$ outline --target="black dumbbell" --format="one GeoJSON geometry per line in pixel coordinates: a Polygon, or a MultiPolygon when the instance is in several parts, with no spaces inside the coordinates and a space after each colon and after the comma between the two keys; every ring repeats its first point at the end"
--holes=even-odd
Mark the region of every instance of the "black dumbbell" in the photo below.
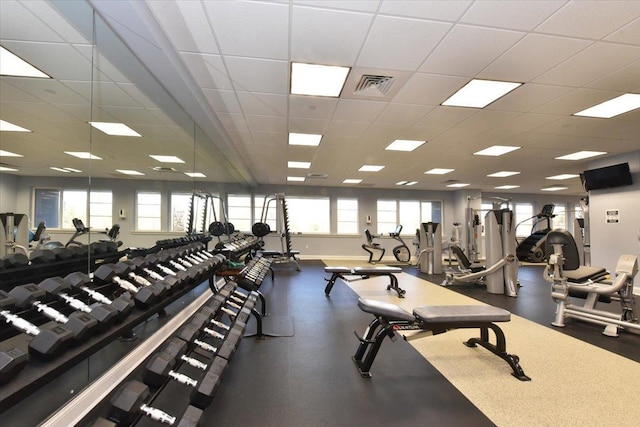
{"type": "Polygon", "coordinates": [[[1,310],[0,316],[4,318],[6,322],[22,332],[34,337],[29,343],[29,353],[40,360],[47,361],[52,359],[62,353],[68,346],[73,337],[73,332],[61,326],[57,325],[50,329],[42,329],[23,319],[16,315],[12,314],[7,310],[1,310]]]}
{"type": "Polygon", "coordinates": [[[145,308],[153,304],[158,299],[161,290],[153,286],[137,287],[128,281],[119,277],[118,272],[114,264],[103,264],[95,271],[93,276],[94,280],[98,280],[104,283],[113,283],[125,290],[133,294],[135,303],[141,307],[145,308]]]}
{"type": "Polygon", "coordinates": [[[48,263],[56,261],[56,257],[55,253],[50,250],[44,249],[38,249],[32,252],[31,252],[29,256],[31,264],[39,264],[48,263]]]}
{"type": "Polygon", "coordinates": [[[150,280],[157,284],[161,284],[169,294],[179,287],[179,282],[182,276],[185,281],[189,277],[180,275],[163,275],[149,268],[149,261],[142,257],[136,257],[125,262],[132,266],[134,270],[140,273],[139,275],[143,275],[150,280]]]}
{"type": "Polygon", "coordinates": [[[190,398],[191,404],[204,410],[211,402],[219,384],[223,372],[226,367],[226,360],[218,357],[208,368],[200,379],[196,380],[184,374],[177,371],[178,360],[176,354],[168,351],[161,351],[152,356],[144,366],[142,375],[144,384],[154,387],[159,387],[169,380],[172,380],[187,386],[192,387],[190,398]]]}
{"type": "Polygon", "coordinates": [[[52,277],[44,280],[38,284],[39,288],[43,289],[48,293],[56,296],[62,301],[69,305],[73,309],[83,312],[96,319],[102,331],[106,330],[114,324],[117,318],[118,313],[114,308],[107,304],[95,304],[91,306],[68,294],[72,288],[70,284],[65,280],[59,277],[52,277]]]}
{"type": "Polygon", "coordinates": [[[12,253],[7,255],[3,258],[4,262],[4,268],[7,269],[22,267],[29,265],[30,259],[24,254],[19,252],[17,253],[12,253]]]}
{"type": "Polygon", "coordinates": [[[64,280],[71,285],[71,287],[79,290],[86,294],[93,300],[99,303],[106,304],[117,311],[116,322],[119,322],[128,316],[134,307],[134,301],[130,298],[128,292],[116,298],[112,299],[93,289],[89,288],[91,281],[90,277],[86,273],[80,272],[74,272],[64,277],[64,280]]]}
{"type": "Polygon", "coordinates": [[[176,416],[172,416],[161,410],[147,405],[151,395],[150,391],[148,386],[138,381],[133,380],[124,384],[118,389],[110,400],[109,419],[117,423],[118,426],[129,426],[141,415],[145,416],[165,424],[174,425],[178,425],[184,427],[193,427],[197,426],[202,415],[202,410],[193,406],[189,405],[182,414],[179,420],[176,416]]]}
{"type": "Polygon", "coordinates": [[[22,309],[32,308],[41,313],[50,319],[65,326],[66,329],[72,331],[74,340],[78,343],[87,338],[94,333],[98,323],[96,319],[84,313],[78,312],[74,312],[67,316],[50,306],[39,301],[45,297],[46,291],[33,284],[15,286],[8,294],[15,299],[15,308],[22,309]]]}
{"type": "Polygon", "coordinates": [[[26,365],[28,361],[28,354],[16,347],[14,347],[6,350],[0,351],[0,384],[5,384],[19,373],[26,365]]]}

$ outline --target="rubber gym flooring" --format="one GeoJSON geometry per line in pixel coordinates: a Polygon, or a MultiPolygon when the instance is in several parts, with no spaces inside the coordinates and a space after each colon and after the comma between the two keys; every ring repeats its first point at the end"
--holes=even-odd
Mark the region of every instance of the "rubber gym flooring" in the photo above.
{"type": "MultiPolygon", "coordinates": [[[[324,294],[325,281],[324,264],[320,261],[302,261],[303,270],[299,273],[289,266],[276,266],[276,281],[265,280],[261,289],[268,301],[268,310],[271,316],[292,316],[295,334],[290,337],[246,338],[242,340],[211,406],[206,410],[202,426],[363,426],[407,426],[426,425],[449,426],[489,426],[494,424],[447,381],[435,368],[407,343],[385,341],[372,368],[373,379],[361,378],[351,359],[358,342],[352,331],[362,332],[373,317],[357,309],[357,295],[341,281],[337,281],[328,299],[324,294]]],[[[103,352],[92,359],[89,366],[79,366],[35,396],[3,414],[3,426],[25,426],[37,424],[37,416],[32,409],[51,412],[58,407],[60,398],[78,391],[90,371],[89,380],[111,364],[132,344],[117,343],[109,353],[103,352]]],[[[549,285],[542,280],[542,266],[523,266],[518,274],[522,285],[518,299],[489,294],[481,287],[473,285],[455,286],[451,289],[490,304],[503,307],[522,317],[547,326],[553,317],[553,304],[549,304],[550,295],[549,285]]],[[[603,337],[599,326],[575,322],[563,332],[639,362],[638,336],[624,333],[617,339],[603,337]]],[[[134,331],[142,338],[153,332],[164,320],[156,318],[134,331]]],[[[422,275],[413,266],[406,266],[403,271],[439,284],[443,277],[422,275]]]]}

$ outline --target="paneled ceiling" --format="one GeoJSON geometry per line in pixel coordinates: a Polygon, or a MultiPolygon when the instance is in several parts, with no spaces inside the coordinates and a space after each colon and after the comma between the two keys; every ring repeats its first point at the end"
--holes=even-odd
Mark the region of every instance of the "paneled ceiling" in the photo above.
{"type": "Polygon", "coordinates": [[[245,184],[346,186],[344,179],[362,179],[356,187],[397,188],[398,181],[418,181],[411,189],[456,191],[445,186],[450,182],[470,183],[470,188],[493,192],[498,185],[518,185],[507,193],[537,193],[554,184],[566,186],[559,194],[583,194],[579,177],[557,182],[546,177],[562,174],[578,174],[588,168],[589,160],[569,161],[554,158],[582,150],[608,152],[602,157],[640,151],[640,109],[609,119],[577,117],[572,114],[625,93],[640,93],[640,1],[468,1],[330,0],[248,1],[200,1],[152,0],[67,2],[94,6],[133,53],[121,57],[106,49],[92,53],[91,42],[62,1],[0,1],[0,44],[52,76],[51,81],[3,76],[0,83],[0,118],[30,129],[32,133],[1,132],[0,148],[25,157],[0,157],[0,162],[17,169],[16,175],[62,175],[48,167],[61,166],[85,170],[86,162],[62,153],[86,149],[90,137],[92,152],[106,160],[90,162],[92,177],[117,177],[116,169],[137,170],[146,174],[138,179],[191,179],[185,176],[152,171],[158,165],[148,154],[178,155],[188,162],[170,166],[181,172],[199,171],[208,177],[197,180],[245,184]],[[291,62],[352,67],[339,98],[289,95],[291,62]],[[442,102],[473,78],[524,83],[520,87],[483,109],[441,106],[442,102]],[[142,138],[108,137],[88,127],[88,120],[122,121],[142,134],[142,138]],[[356,93],[356,86],[364,74],[395,78],[387,94],[356,93]],[[319,147],[288,146],[288,132],[323,134],[319,147]],[[384,150],[394,139],[412,139],[428,141],[411,153],[384,150]],[[519,146],[518,150],[500,157],[477,156],[473,153],[493,145],[519,146]],[[194,131],[181,114],[192,118],[204,136],[194,145],[194,131]],[[311,162],[310,169],[287,169],[287,161],[311,162]],[[358,172],[363,164],[383,165],[381,172],[358,172]],[[432,168],[456,169],[447,175],[425,175],[432,168]],[[486,176],[499,171],[520,172],[512,177],[494,178],[486,176]],[[303,183],[287,183],[287,176],[307,177],[303,183]],[[137,68],[126,65],[137,60],[145,65],[137,68]],[[158,86],[145,86],[152,79],[158,86]]]}

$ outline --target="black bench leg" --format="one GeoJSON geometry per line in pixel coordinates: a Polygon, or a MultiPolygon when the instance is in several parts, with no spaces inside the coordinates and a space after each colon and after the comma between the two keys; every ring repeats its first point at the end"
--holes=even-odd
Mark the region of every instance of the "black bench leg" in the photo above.
{"type": "Polygon", "coordinates": [[[354,362],[355,362],[362,377],[367,378],[371,378],[370,370],[372,365],[379,350],[386,336],[392,337],[394,333],[393,328],[394,325],[386,325],[379,330],[374,339],[364,360],[356,360],[355,355],[353,358],[354,362]]]}
{"type": "Polygon", "coordinates": [[[357,349],[355,355],[352,357],[354,361],[361,361],[369,345],[373,343],[372,339],[377,331],[377,330],[381,325],[379,318],[375,318],[368,326],[363,337],[358,336],[354,330],[354,333],[360,342],[360,344],[357,349]]]}
{"type": "Polygon", "coordinates": [[[339,273],[333,273],[330,279],[328,279],[328,283],[326,286],[324,291],[326,296],[330,296],[329,295],[334,285],[336,280],[340,277],[341,277],[339,273]]]}
{"type": "Polygon", "coordinates": [[[392,289],[397,292],[399,298],[404,298],[406,291],[402,289],[399,287],[399,283],[397,277],[393,274],[389,274],[390,282],[391,283],[387,286],[387,290],[391,290],[392,289]]]}
{"type": "Polygon", "coordinates": [[[262,311],[261,315],[266,317],[268,315],[266,309],[266,300],[263,294],[259,291],[255,291],[257,294],[261,302],[262,310],[262,311]]]}
{"type": "Polygon", "coordinates": [[[254,307],[251,311],[251,312],[255,318],[257,323],[256,329],[256,333],[255,335],[256,339],[262,339],[262,340],[266,339],[266,337],[263,332],[263,330],[262,319],[260,314],[254,307]]]}
{"type": "Polygon", "coordinates": [[[513,370],[512,375],[522,381],[531,381],[530,377],[526,376],[523,370],[519,364],[519,359],[517,355],[511,355],[506,352],[506,339],[502,329],[492,323],[485,326],[480,326],[481,338],[472,338],[463,343],[469,347],[474,347],[478,345],[482,346],[507,362],[513,370]],[[488,329],[492,329],[496,337],[496,345],[490,343],[488,329]]]}

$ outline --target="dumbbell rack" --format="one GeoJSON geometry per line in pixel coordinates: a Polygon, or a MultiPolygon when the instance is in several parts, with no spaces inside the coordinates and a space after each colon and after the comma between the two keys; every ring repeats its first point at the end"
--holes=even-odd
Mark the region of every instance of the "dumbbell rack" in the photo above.
{"type": "MultiPolygon", "coordinates": [[[[198,280],[192,280],[180,287],[167,294],[160,300],[143,308],[139,307],[133,311],[120,323],[114,325],[107,330],[96,334],[72,347],[48,362],[42,362],[32,357],[25,367],[19,373],[0,389],[0,414],[2,412],[44,386],[71,368],[106,346],[120,337],[129,335],[134,327],[144,322],[153,315],[160,312],[171,303],[179,299],[203,282],[207,280],[215,274],[215,270],[226,263],[226,259],[219,255],[212,262],[216,265],[209,269],[206,276],[195,276],[198,280]]],[[[19,334],[2,342],[3,347],[15,347],[26,351],[30,337],[25,334],[19,334]]],[[[0,322],[4,327],[4,320],[0,318],[0,322]]]]}
{"type": "MultiPolygon", "coordinates": [[[[168,378],[159,385],[154,382],[150,387],[151,396],[146,404],[169,414],[180,416],[188,407],[191,414],[199,412],[193,407],[204,410],[213,397],[240,342],[250,316],[260,317],[254,308],[258,297],[254,292],[239,292],[235,282],[219,283],[219,290],[215,293],[205,293],[199,297],[162,328],[101,377],[44,423],[44,427],[63,425],[86,425],[101,420],[116,419],[118,411],[114,411],[112,401],[121,388],[133,381],[143,383],[149,365],[153,358],[176,347],[177,343],[182,343],[189,349],[185,352],[174,351],[177,362],[173,370],[194,379],[201,380],[206,375],[207,379],[205,399],[201,396],[194,398],[194,390],[200,386],[189,386],[168,378]],[[182,354],[208,365],[205,372],[197,368],[179,360],[182,354]],[[223,334],[222,338],[207,337],[203,330],[208,325],[223,334]],[[230,303],[235,303],[239,298],[243,302],[232,317],[227,314],[230,303]],[[216,348],[216,351],[207,350],[193,344],[197,338],[216,348]],[[211,323],[213,319],[217,324],[224,323],[227,328],[221,328],[211,323]]],[[[133,426],[158,425],[155,421],[139,416],[133,426]]]]}

